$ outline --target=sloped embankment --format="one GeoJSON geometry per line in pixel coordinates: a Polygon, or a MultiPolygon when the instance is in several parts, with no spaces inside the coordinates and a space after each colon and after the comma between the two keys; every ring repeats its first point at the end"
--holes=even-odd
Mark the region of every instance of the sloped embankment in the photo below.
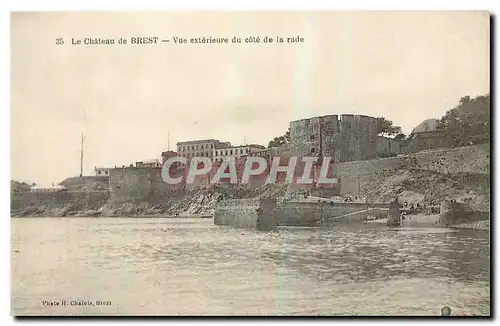
{"type": "Polygon", "coordinates": [[[490,179],[489,175],[470,173],[444,174],[428,170],[400,169],[390,176],[383,178],[381,183],[371,184],[367,191],[368,200],[372,202],[389,202],[398,197],[399,202],[417,203],[429,205],[438,205],[444,200],[454,200],[478,204],[489,204],[490,183],[490,179]]]}

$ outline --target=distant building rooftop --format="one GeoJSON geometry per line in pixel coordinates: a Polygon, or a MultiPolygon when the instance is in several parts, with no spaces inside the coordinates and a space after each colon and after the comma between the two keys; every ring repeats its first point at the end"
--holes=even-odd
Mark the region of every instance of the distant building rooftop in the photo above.
{"type": "Polygon", "coordinates": [[[243,145],[233,146],[230,148],[236,148],[251,147],[263,149],[267,148],[266,147],[262,145],[256,144],[246,144],[248,145],[243,145]]]}
{"type": "Polygon", "coordinates": [[[145,160],[136,162],[137,165],[137,163],[145,165],[155,164],[159,164],[160,161],[157,159],[147,159],[149,160],[145,160]]]}
{"type": "Polygon", "coordinates": [[[427,132],[439,131],[439,121],[436,119],[426,119],[418,125],[413,129],[412,134],[427,132]]]}
{"type": "Polygon", "coordinates": [[[200,140],[196,140],[186,141],[177,142],[177,145],[196,144],[201,143],[220,142],[218,140],[212,139],[204,139],[200,140]]]}

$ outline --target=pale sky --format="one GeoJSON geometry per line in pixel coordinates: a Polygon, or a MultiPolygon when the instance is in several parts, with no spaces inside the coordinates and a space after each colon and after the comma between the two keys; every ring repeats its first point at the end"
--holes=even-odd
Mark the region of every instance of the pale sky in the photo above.
{"type": "Polygon", "coordinates": [[[387,117],[408,133],[421,121],[428,118],[439,118],[456,105],[461,96],[486,94],[490,90],[489,14],[485,12],[253,12],[101,13],[12,13],[11,19],[11,175],[13,179],[49,185],[80,173],[80,138],[86,110],[84,174],[92,175],[94,166],[115,166],[158,157],[168,146],[168,135],[170,131],[170,148],[175,150],[177,141],[213,138],[239,145],[244,142],[266,145],[273,137],[283,135],[292,120],[320,115],[350,113],[387,117]],[[302,36],[305,43],[289,44],[173,44],[172,37],[241,37],[266,36],[302,36]],[[71,38],[80,39],[87,37],[115,38],[152,35],[171,40],[169,44],[145,45],[70,45],[71,38]],[[65,38],[65,45],[55,45],[58,37],[65,38]]]}

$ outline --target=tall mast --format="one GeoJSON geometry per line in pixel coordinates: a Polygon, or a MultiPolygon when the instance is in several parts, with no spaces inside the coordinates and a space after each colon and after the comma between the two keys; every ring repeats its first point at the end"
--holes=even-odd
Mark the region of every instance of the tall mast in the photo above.
{"type": "Polygon", "coordinates": [[[170,151],[170,132],[168,132],[168,149],[166,150],[170,151]]]}
{"type": "Polygon", "coordinates": [[[80,164],[80,177],[84,176],[83,175],[83,149],[84,139],[85,139],[83,131],[82,130],[81,139],[81,147],[80,164]]]}
{"type": "Polygon", "coordinates": [[[84,110],[84,124],[82,129],[81,138],[81,143],[80,167],[80,177],[84,176],[83,175],[83,167],[84,149],[84,143],[85,137],[84,132],[86,121],[86,107],[84,110]]]}

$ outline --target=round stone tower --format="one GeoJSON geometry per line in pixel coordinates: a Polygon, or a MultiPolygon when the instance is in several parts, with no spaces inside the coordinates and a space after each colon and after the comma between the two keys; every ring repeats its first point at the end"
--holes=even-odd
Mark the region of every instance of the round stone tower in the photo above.
{"type": "Polygon", "coordinates": [[[332,157],[332,162],[342,162],[371,159],[376,157],[377,123],[377,118],[361,115],[328,115],[293,121],[290,124],[291,145],[294,152],[306,156],[322,154],[323,157],[332,157]]]}

